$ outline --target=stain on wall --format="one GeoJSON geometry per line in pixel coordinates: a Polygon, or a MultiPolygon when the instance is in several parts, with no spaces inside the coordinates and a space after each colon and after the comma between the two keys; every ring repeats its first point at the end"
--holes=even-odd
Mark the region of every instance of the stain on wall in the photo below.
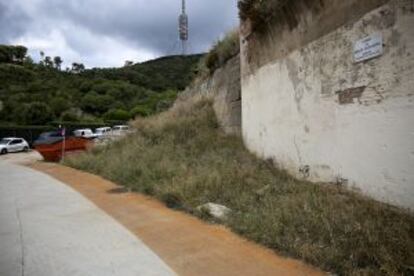
{"type": "Polygon", "coordinates": [[[360,100],[362,95],[366,88],[365,86],[360,86],[362,87],[351,88],[336,92],[337,95],[338,93],[338,100],[340,104],[354,104],[356,99],[360,104],[361,102],[360,100]]]}

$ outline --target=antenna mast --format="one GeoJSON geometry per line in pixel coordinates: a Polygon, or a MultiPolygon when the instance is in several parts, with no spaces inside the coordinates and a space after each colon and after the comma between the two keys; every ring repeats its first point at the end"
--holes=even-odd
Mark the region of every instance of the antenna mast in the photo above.
{"type": "Polygon", "coordinates": [[[182,55],[186,55],[187,54],[187,50],[188,32],[188,17],[186,13],[186,4],[185,0],[182,0],[182,12],[180,16],[179,17],[179,37],[181,41],[182,45],[182,55]]]}

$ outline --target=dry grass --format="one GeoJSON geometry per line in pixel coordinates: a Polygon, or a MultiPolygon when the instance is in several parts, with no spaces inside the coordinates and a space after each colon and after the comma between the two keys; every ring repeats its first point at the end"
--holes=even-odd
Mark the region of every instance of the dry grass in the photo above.
{"type": "Polygon", "coordinates": [[[238,54],[239,54],[240,50],[239,33],[238,29],[237,29],[230,32],[221,40],[217,42],[207,54],[203,60],[205,66],[208,70],[211,75],[216,69],[221,67],[229,60],[238,54]]]}
{"type": "Polygon", "coordinates": [[[178,208],[197,215],[196,207],[207,202],[213,202],[225,205],[233,210],[231,217],[225,224],[239,234],[287,255],[302,259],[321,268],[343,275],[396,275],[413,273],[414,220],[412,215],[337,187],[314,184],[297,180],[267,162],[260,160],[248,152],[239,138],[224,136],[219,129],[210,100],[204,99],[178,103],[169,111],[153,117],[136,121],[137,133],[104,148],[97,148],[92,151],[66,160],[67,165],[97,174],[139,192],[155,196],[171,207],[178,208]]]}
{"type": "Polygon", "coordinates": [[[251,22],[252,30],[258,33],[266,33],[269,27],[279,24],[286,25],[291,29],[297,27],[299,14],[306,10],[319,11],[324,5],[324,1],[320,0],[239,0],[238,5],[240,18],[244,21],[248,20],[251,22]]]}
{"type": "Polygon", "coordinates": [[[263,29],[267,24],[278,16],[280,16],[280,13],[286,5],[298,0],[291,1],[285,0],[240,0],[238,3],[239,15],[242,20],[246,20],[248,19],[252,22],[253,29],[257,30],[263,29]]]}

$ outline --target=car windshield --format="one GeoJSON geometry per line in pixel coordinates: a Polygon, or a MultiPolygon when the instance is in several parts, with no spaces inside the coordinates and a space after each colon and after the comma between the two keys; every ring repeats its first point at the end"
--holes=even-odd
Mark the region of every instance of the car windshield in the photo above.
{"type": "Polygon", "coordinates": [[[7,145],[10,141],[10,139],[1,139],[0,141],[0,145],[7,145]]]}

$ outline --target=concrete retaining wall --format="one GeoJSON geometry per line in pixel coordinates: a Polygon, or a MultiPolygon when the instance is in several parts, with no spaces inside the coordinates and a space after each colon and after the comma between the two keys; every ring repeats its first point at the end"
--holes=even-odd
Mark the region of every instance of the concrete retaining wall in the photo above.
{"type": "Polygon", "coordinates": [[[276,24],[265,34],[259,35],[251,32],[249,22],[243,22],[241,27],[242,117],[242,133],[246,146],[263,158],[271,158],[279,165],[297,176],[314,181],[338,182],[353,187],[374,198],[400,206],[414,209],[414,0],[382,0],[356,1],[322,0],[318,9],[305,9],[297,5],[296,26],[276,24]],[[380,57],[356,63],[353,50],[355,42],[376,33],[382,37],[384,46],[383,53],[380,57]]]}

